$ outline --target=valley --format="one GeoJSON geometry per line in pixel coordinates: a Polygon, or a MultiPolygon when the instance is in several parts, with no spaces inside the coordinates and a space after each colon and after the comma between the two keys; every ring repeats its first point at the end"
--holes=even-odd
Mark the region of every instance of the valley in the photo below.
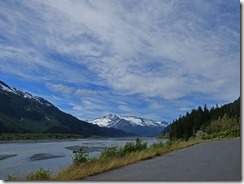
{"type": "Polygon", "coordinates": [[[236,181],[241,180],[240,173],[242,127],[242,94],[241,85],[242,81],[241,26],[242,6],[240,1],[208,0],[141,0],[103,0],[99,1],[85,0],[1,0],[0,5],[0,155],[0,179],[11,181],[63,181],[86,180],[150,181],[175,181],[211,180],[236,181]],[[111,171],[112,175],[100,174],[111,171]]]}
{"type": "Polygon", "coordinates": [[[132,116],[121,116],[113,114],[92,120],[88,122],[79,119],[67,113],[63,112],[45,99],[40,97],[34,96],[31,94],[9,86],[0,80],[0,134],[0,140],[23,139],[32,139],[43,137],[43,139],[50,137],[53,138],[66,137],[73,138],[78,136],[81,137],[102,137],[145,136],[156,136],[162,132],[162,131],[169,123],[164,121],[158,122],[148,119],[132,116]],[[42,136],[37,136],[41,134],[45,134],[42,136]],[[8,135],[13,135],[12,138],[8,135]],[[19,134],[19,136],[15,135],[19,134]],[[49,135],[53,134],[53,136],[49,135]]]}

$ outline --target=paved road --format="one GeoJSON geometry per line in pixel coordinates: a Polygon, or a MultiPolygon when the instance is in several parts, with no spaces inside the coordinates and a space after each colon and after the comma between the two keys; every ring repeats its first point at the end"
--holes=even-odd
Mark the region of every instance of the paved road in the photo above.
{"type": "Polygon", "coordinates": [[[86,181],[241,181],[241,144],[240,139],[235,139],[235,140],[207,142],[183,149],[172,152],[156,158],[140,162],[120,168],[98,175],[86,178],[86,181]]]}

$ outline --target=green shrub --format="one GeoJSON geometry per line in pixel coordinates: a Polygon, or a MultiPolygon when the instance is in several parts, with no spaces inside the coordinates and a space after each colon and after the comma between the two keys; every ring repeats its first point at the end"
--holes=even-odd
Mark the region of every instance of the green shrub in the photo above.
{"type": "Polygon", "coordinates": [[[134,143],[132,142],[127,142],[124,147],[121,147],[120,152],[122,155],[125,155],[129,153],[134,152],[136,151],[136,147],[134,143]]]}
{"type": "Polygon", "coordinates": [[[144,143],[143,144],[140,138],[137,138],[136,141],[136,143],[132,142],[127,142],[124,147],[121,147],[119,151],[119,155],[122,156],[124,156],[125,155],[133,152],[145,150],[147,148],[147,144],[146,142],[144,143]]]}
{"type": "Polygon", "coordinates": [[[165,143],[166,148],[167,147],[170,147],[173,143],[173,141],[171,140],[167,140],[165,143]]]}
{"type": "Polygon", "coordinates": [[[196,137],[196,138],[205,139],[209,136],[208,135],[206,132],[199,130],[198,132],[197,130],[196,137]]]}
{"type": "Polygon", "coordinates": [[[147,147],[147,143],[146,142],[142,143],[141,139],[139,138],[136,139],[136,143],[135,147],[136,151],[138,151],[145,150],[147,147]]]}
{"type": "Polygon", "coordinates": [[[228,117],[226,114],[221,118],[220,116],[217,120],[211,121],[210,125],[207,128],[206,126],[206,131],[210,134],[212,134],[226,131],[238,128],[240,128],[240,121],[236,118],[231,117],[233,118],[228,117]]]}
{"type": "Polygon", "coordinates": [[[33,173],[31,173],[28,175],[26,177],[27,180],[49,180],[50,178],[50,174],[51,174],[49,170],[45,170],[42,168],[40,168],[37,172],[33,173]]]}
{"type": "Polygon", "coordinates": [[[227,138],[238,137],[240,136],[240,129],[241,128],[235,127],[234,128],[227,130],[219,132],[214,133],[210,135],[210,138],[213,138],[211,139],[215,138],[219,139],[223,138],[227,138]]]}
{"type": "Polygon", "coordinates": [[[153,143],[150,147],[150,149],[158,149],[166,147],[165,146],[165,144],[161,141],[157,143],[153,143]]]}
{"type": "Polygon", "coordinates": [[[6,180],[11,181],[17,180],[17,177],[14,175],[8,175],[8,179],[6,180]]]}
{"type": "Polygon", "coordinates": [[[118,146],[114,145],[113,145],[109,147],[107,147],[104,149],[102,151],[100,155],[100,158],[103,158],[101,159],[106,158],[113,157],[117,157],[119,154],[118,146]]]}
{"type": "Polygon", "coordinates": [[[136,143],[132,142],[127,142],[124,146],[120,147],[114,145],[106,148],[101,152],[100,157],[101,158],[116,157],[120,157],[125,156],[125,155],[133,152],[140,151],[146,149],[147,149],[147,143],[142,143],[141,139],[139,138],[137,138],[136,141],[136,143]]]}
{"type": "Polygon", "coordinates": [[[87,153],[81,148],[79,151],[75,152],[73,159],[73,163],[75,164],[84,163],[82,162],[87,162],[89,159],[89,157],[87,153]]]}

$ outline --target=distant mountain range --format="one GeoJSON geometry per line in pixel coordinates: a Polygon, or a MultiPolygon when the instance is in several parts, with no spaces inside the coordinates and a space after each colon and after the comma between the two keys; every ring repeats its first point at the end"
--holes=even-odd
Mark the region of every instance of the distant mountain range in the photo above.
{"type": "Polygon", "coordinates": [[[118,129],[102,127],[80,120],[75,117],[60,110],[51,103],[43,98],[34,96],[29,93],[20,90],[9,86],[0,80],[0,133],[53,133],[74,134],[78,134],[86,136],[108,136],[113,137],[130,136],[135,134],[130,134],[118,129]]]}
{"type": "Polygon", "coordinates": [[[152,120],[138,117],[134,116],[122,116],[114,114],[109,114],[109,115],[89,121],[90,123],[95,124],[101,127],[115,128],[118,129],[122,130],[126,132],[135,134],[141,136],[154,136],[159,134],[163,129],[169,125],[169,123],[163,121],[159,122],[155,122],[152,120]]]}

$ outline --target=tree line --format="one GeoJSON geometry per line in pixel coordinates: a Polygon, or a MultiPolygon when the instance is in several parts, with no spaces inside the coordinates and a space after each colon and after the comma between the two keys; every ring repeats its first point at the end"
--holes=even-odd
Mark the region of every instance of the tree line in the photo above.
{"type": "Polygon", "coordinates": [[[200,105],[197,109],[193,109],[190,113],[188,112],[183,116],[181,116],[172,122],[169,132],[169,138],[173,140],[174,139],[182,139],[187,140],[191,137],[194,137],[200,131],[205,132],[208,134],[212,134],[217,132],[235,130],[240,130],[240,97],[232,103],[227,104],[220,107],[217,105],[209,110],[205,104],[203,108],[200,105]]]}

